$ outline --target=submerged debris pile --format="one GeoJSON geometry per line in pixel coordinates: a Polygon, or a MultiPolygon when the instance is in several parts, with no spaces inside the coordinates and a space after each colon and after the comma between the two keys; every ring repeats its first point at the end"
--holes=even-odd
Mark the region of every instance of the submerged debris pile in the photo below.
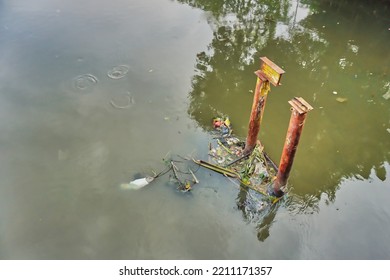
{"type": "Polygon", "coordinates": [[[136,179],[127,184],[122,184],[122,189],[138,189],[142,188],[150,183],[155,179],[169,173],[170,175],[170,180],[176,184],[179,191],[186,192],[191,191],[194,184],[200,183],[195,175],[200,167],[203,167],[223,175],[231,179],[240,189],[244,191],[252,198],[257,197],[252,201],[257,201],[256,205],[262,207],[254,207],[261,210],[268,202],[273,203],[279,200],[268,192],[277,172],[277,167],[267,155],[264,150],[264,148],[259,141],[254,149],[251,153],[244,154],[245,142],[234,136],[229,118],[218,117],[213,120],[213,139],[209,144],[208,161],[194,159],[193,156],[173,158],[167,154],[163,160],[166,168],[159,173],[153,172],[154,176],[136,179]],[[253,195],[254,190],[258,195],[253,195]]]}
{"type": "Polygon", "coordinates": [[[240,185],[246,187],[250,188],[264,195],[268,195],[268,187],[275,177],[277,172],[277,168],[270,158],[266,154],[263,147],[259,141],[251,154],[243,154],[245,142],[232,135],[232,129],[230,121],[228,117],[218,117],[213,119],[214,133],[213,141],[209,143],[209,150],[210,162],[197,161],[198,164],[223,174],[229,177],[233,177],[239,179],[240,185]]]}

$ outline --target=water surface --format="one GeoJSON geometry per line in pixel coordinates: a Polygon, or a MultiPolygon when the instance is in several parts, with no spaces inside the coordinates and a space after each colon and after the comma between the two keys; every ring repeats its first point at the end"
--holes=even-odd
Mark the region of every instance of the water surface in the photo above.
{"type": "Polygon", "coordinates": [[[390,257],[389,227],[390,209],[386,199],[390,194],[390,143],[389,8],[381,1],[207,1],[96,1],[35,0],[31,1],[0,1],[0,154],[0,259],[386,259],[390,257]],[[207,159],[208,144],[212,136],[211,119],[217,115],[229,115],[236,135],[245,138],[255,82],[254,71],[259,69],[259,56],[267,56],[285,70],[281,86],[272,89],[267,101],[260,137],[266,150],[275,161],[279,161],[290,113],[287,101],[300,95],[315,108],[308,116],[289,181],[289,194],[280,204],[257,213],[245,213],[237,206],[244,192],[227,179],[202,169],[197,172],[200,183],[189,193],[181,193],[167,174],[138,191],[120,189],[120,184],[165,168],[163,158],[167,155],[190,155],[207,159]]]}

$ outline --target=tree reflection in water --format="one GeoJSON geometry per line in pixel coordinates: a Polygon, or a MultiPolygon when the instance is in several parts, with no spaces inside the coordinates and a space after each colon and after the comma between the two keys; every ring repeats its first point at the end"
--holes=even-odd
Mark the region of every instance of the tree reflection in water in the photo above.
{"type": "MultiPolygon", "coordinates": [[[[367,140],[358,141],[355,139],[367,139],[366,135],[376,135],[378,130],[378,119],[373,120],[363,128],[348,131],[351,123],[334,104],[323,110],[319,101],[331,103],[333,96],[326,93],[338,88],[346,92],[357,92],[375,85],[385,89],[388,78],[390,58],[385,46],[388,35],[388,21],[389,1],[325,0],[270,0],[260,1],[240,0],[178,0],[177,1],[203,10],[214,35],[206,51],[197,54],[195,74],[192,80],[192,90],[189,96],[190,102],[188,113],[204,130],[212,130],[210,120],[217,115],[228,115],[235,123],[242,124],[234,128],[237,135],[243,138],[246,134],[246,124],[249,115],[242,108],[248,108],[253,95],[244,93],[252,92],[254,85],[254,71],[258,69],[260,56],[268,56],[281,66],[293,65],[294,69],[285,69],[287,73],[284,82],[306,99],[318,107],[313,117],[321,126],[311,124],[311,133],[306,133],[305,137],[310,146],[306,151],[299,150],[302,157],[311,157],[304,164],[295,163],[295,170],[300,182],[304,182],[308,187],[294,186],[290,191],[294,195],[287,198],[284,203],[287,209],[295,213],[310,213],[318,211],[318,203],[325,192],[329,201],[334,201],[338,187],[343,178],[353,177],[357,174],[363,178],[368,178],[373,167],[380,171],[382,166],[389,161],[388,147],[382,142],[369,142],[372,146],[377,144],[379,151],[362,153],[354,152],[364,150],[367,146],[367,140]],[[334,164],[340,161],[340,155],[336,153],[335,143],[349,142],[355,145],[344,145],[348,156],[343,159],[343,164],[334,164]],[[362,57],[360,49],[370,49],[375,48],[380,55],[362,57]],[[352,40],[357,36],[349,36],[368,29],[375,29],[375,32],[365,32],[366,36],[365,40],[352,40]],[[380,74],[374,75],[366,69],[377,69],[380,74]],[[335,129],[335,125],[344,127],[345,131],[335,129]],[[345,136],[350,134],[350,139],[346,141],[345,136]],[[298,83],[303,78],[306,83],[298,83]],[[371,25],[367,27],[368,18],[371,25]]],[[[278,206],[274,206],[258,216],[259,240],[264,240],[269,234],[269,230],[274,220],[278,206]]],[[[245,191],[241,191],[236,201],[245,218],[252,220],[256,218],[250,216],[243,202],[247,199],[245,191]]],[[[288,117],[283,105],[273,104],[275,112],[288,117]]],[[[368,120],[364,114],[357,114],[355,122],[362,123],[368,120]]],[[[390,113],[381,107],[375,108],[374,112],[385,116],[390,113]]],[[[383,129],[381,139],[385,139],[387,132],[383,129]]],[[[272,96],[282,102],[282,97],[272,96]]],[[[362,102],[365,107],[368,101],[364,99],[362,102]]],[[[277,114],[266,110],[266,114],[277,114]]],[[[285,103],[289,98],[283,97],[285,103]]]]}

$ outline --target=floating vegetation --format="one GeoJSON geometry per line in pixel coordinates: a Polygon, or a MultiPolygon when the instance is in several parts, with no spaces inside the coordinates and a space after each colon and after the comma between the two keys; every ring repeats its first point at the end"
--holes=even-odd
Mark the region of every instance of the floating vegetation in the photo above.
{"type": "Polygon", "coordinates": [[[91,74],[83,74],[78,76],[73,79],[73,84],[75,88],[76,89],[82,91],[87,91],[93,88],[98,82],[99,81],[96,76],[95,76],[91,74]]]}
{"type": "Polygon", "coordinates": [[[130,68],[128,65],[117,65],[119,66],[115,66],[107,72],[108,77],[109,77],[112,79],[119,79],[124,77],[128,72],[130,68]]]}

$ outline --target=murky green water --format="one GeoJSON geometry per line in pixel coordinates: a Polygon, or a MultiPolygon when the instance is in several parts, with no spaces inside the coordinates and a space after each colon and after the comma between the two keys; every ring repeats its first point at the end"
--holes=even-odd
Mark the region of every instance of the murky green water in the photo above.
{"type": "Polygon", "coordinates": [[[0,1],[0,259],[386,259],[390,258],[390,209],[387,199],[390,195],[390,52],[390,9],[384,1],[178,1],[111,1],[37,0],[31,1],[0,1]],[[162,159],[167,153],[207,158],[208,143],[211,138],[211,119],[218,114],[229,115],[236,135],[245,138],[255,82],[254,72],[259,68],[259,56],[267,56],[285,70],[281,86],[272,89],[267,101],[260,137],[269,155],[278,163],[290,115],[288,100],[300,95],[315,108],[308,116],[289,181],[289,196],[276,207],[255,213],[243,213],[236,204],[243,195],[231,181],[202,169],[197,172],[200,183],[189,193],[180,193],[167,174],[138,191],[120,189],[120,184],[165,168],[162,159]]]}

